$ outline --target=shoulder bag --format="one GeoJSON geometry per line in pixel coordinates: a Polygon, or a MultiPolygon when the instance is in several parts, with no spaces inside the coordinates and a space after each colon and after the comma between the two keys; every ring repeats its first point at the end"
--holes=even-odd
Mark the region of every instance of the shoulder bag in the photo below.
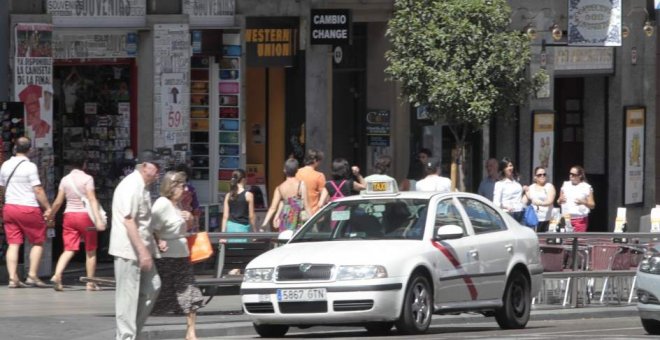
{"type": "Polygon", "coordinates": [[[20,165],[22,163],[26,161],[27,160],[21,160],[15,167],[10,174],[5,184],[5,186],[2,199],[3,199],[3,204],[5,199],[5,198],[9,183],[15,172],[20,165]]]}
{"type": "MultiPolygon", "coordinates": [[[[74,192],[78,195],[82,202],[86,210],[88,215],[94,224],[97,230],[101,231],[98,226],[100,224],[96,220],[94,212],[90,202],[88,198],[80,193],[77,188],[71,176],[69,176],[68,181],[74,192]]],[[[102,206],[98,202],[99,215],[104,224],[107,224],[107,215],[105,211],[102,206]]]]}
{"type": "Polygon", "coordinates": [[[201,262],[209,258],[213,255],[213,248],[211,243],[207,232],[198,232],[187,237],[187,239],[190,255],[190,262],[194,264],[195,263],[201,262]]]}

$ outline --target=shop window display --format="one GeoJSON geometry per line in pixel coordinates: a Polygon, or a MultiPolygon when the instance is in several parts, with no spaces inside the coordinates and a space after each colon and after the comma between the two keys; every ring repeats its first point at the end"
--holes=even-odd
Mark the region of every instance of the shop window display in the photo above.
{"type": "Polygon", "coordinates": [[[54,143],[55,147],[57,178],[60,178],[71,170],[66,167],[68,158],[74,150],[86,150],[88,158],[87,170],[95,179],[97,196],[103,206],[110,207],[113,191],[121,176],[116,170],[119,163],[125,162],[126,149],[130,147],[130,99],[130,65],[61,65],[55,67],[54,75],[55,95],[55,128],[54,143]]]}

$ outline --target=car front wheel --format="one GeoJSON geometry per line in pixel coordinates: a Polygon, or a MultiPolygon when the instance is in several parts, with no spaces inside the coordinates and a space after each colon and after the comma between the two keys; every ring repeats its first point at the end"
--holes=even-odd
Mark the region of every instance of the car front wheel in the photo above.
{"type": "Polygon", "coordinates": [[[530,283],[526,276],[519,271],[513,271],[507,282],[503,298],[503,307],[499,309],[495,312],[496,321],[502,329],[520,329],[525,327],[529,319],[531,306],[531,302],[530,283]]]}
{"type": "Polygon", "coordinates": [[[642,324],[647,333],[651,335],[660,335],[660,321],[655,320],[651,319],[641,319],[642,324]]]}
{"type": "Polygon", "coordinates": [[[430,325],[433,306],[432,301],[433,294],[428,280],[425,276],[417,275],[410,280],[405,294],[400,318],[395,322],[397,330],[404,334],[418,334],[426,332],[430,325]]]}
{"type": "Polygon", "coordinates": [[[262,337],[267,338],[271,338],[282,337],[286,334],[289,329],[289,326],[283,325],[276,325],[260,324],[262,325],[253,324],[255,331],[262,337]]]}

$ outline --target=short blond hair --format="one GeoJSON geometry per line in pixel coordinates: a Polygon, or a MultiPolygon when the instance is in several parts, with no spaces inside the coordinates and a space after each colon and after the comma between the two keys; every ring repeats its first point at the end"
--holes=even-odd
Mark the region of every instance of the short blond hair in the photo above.
{"type": "Polygon", "coordinates": [[[187,178],[186,173],[181,171],[168,171],[164,176],[161,182],[160,187],[160,195],[167,198],[171,198],[174,194],[174,190],[180,183],[185,185],[187,178]]]}

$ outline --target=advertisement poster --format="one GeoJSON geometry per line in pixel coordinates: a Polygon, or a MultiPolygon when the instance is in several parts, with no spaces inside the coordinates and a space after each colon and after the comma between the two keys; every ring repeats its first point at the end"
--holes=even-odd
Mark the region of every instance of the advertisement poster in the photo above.
{"type": "MultiPolygon", "coordinates": [[[[176,144],[189,143],[190,137],[189,131],[190,121],[190,60],[191,54],[190,33],[187,24],[155,24],[154,29],[154,111],[162,113],[154,119],[154,142],[156,147],[168,147],[176,144]]],[[[192,126],[196,130],[208,130],[208,122],[200,122],[201,126],[192,126]]]]}
{"type": "Polygon", "coordinates": [[[366,128],[367,142],[368,146],[388,147],[390,143],[390,112],[387,110],[369,110],[366,115],[366,128]]]}
{"type": "Polygon", "coordinates": [[[644,172],[645,118],[645,108],[641,107],[627,107],[625,110],[625,142],[624,175],[624,205],[639,203],[643,203],[644,189],[644,172]]]}
{"type": "Polygon", "coordinates": [[[52,16],[53,24],[59,27],[142,27],[146,25],[146,0],[46,0],[46,12],[52,16]]]}
{"type": "Polygon", "coordinates": [[[541,111],[539,112],[535,112],[533,117],[533,137],[532,170],[539,166],[546,168],[547,177],[546,178],[549,183],[552,183],[553,177],[554,141],[555,119],[555,114],[552,112],[541,111]]]}
{"type": "Polygon", "coordinates": [[[183,109],[187,106],[189,95],[186,91],[187,86],[186,85],[185,75],[181,73],[164,73],[161,77],[162,121],[162,130],[175,131],[181,130],[184,128],[183,115],[187,110],[183,109]]]}
{"type": "Polygon", "coordinates": [[[568,44],[580,46],[621,46],[621,25],[622,17],[621,12],[622,0],[569,0],[568,19],[568,44]]]}
{"type": "Polygon", "coordinates": [[[14,71],[14,86],[15,100],[23,102],[25,107],[26,122],[26,131],[36,147],[52,146],[53,98],[53,85],[52,30],[52,25],[36,23],[16,24],[15,32],[16,49],[14,71]]]}

